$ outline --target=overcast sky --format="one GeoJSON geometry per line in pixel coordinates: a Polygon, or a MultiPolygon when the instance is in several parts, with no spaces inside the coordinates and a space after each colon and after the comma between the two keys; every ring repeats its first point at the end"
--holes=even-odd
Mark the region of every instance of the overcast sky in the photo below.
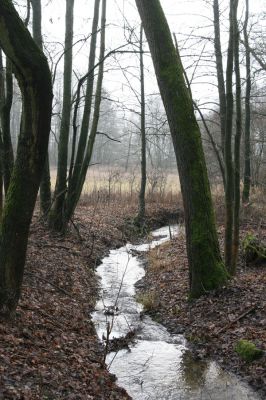
{"type": "MultiPolygon", "coordinates": [[[[171,30],[177,34],[183,62],[188,69],[188,75],[193,77],[193,94],[198,101],[205,101],[216,96],[215,80],[213,76],[213,46],[207,39],[199,44],[198,39],[188,40],[188,36],[201,35],[207,38],[212,36],[213,31],[212,22],[212,1],[198,0],[160,0],[167,17],[171,30]],[[204,51],[209,51],[209,60],[197,62],[197,57],[204,51]]],[[[114,99],[126,100],[133,104],[136,103],[134,96],[128,86],[127,77],[138,91],[139,82],[133,76],[138,74],[138,60],[136,55],[120,55],[115,58],[111,58],[106,61],[104,85],[114,99]],[[120,70],[120,66],[127,67],[129,72],[126,77],[120,70]]],[[[140,23],[134,0],[107,0],[107,35],[106,52],[125,44],[125,25],[135,28],[138,36],[140,23]]],[[[64,39],[65,0],[42,0],[43,8],[43,29],[44,39],[48,44],[48,48],[54,50],[53,56],[55,61],[61,52],[64,39]]],[[[74,43],[90,34],[94,0],[75,0],[75,12],[74,43]]],[[[86,74],[89,43],[79,42],[74,48],[74,70],[78,75],[86,74]]],[[[146,54],[145,58],[146,74],[146,91],[147,95],[158,92],[150,56],[146,54]]],[[[255,14],[266,9],[266,0],[250,0],[250,12],[255,14]]],[[[229,12],[226,10],[229,0],[222,0],[220,4],[226,18],[229,12]]],[[[239,16],[243,15],[243,0],[240,0],[239,16]]],[[[223,33],[222,38],[226,49],[226,33],[223,33]]],[[[226,22],[224,22],[222,29],[226,30],[226,22]]],[[[63,67],[62,62],[59,71],[63,67]]]]}

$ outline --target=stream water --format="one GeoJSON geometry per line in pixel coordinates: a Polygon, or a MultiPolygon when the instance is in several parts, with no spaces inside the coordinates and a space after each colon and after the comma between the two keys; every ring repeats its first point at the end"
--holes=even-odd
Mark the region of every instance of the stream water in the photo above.
{"type": "MultiPolygon", "coordinates": [[[[222,370],[215,362],[195,361],[187,347],[184,336],[170,334],[163,326],[155,322],[148,316],[142,314],[142,305],[135,300],[135,283],[144,276],[145,272],[142,259],[138,257],[137,252],[145,252],[169,240],[169,227],[164,227],[153,232],[153,238],[150,243],[138,245],[129,244],[118,249],[111,250],[109,255],[103,259],[96,271],[101,278],[102,295],[92,316],[98,335],[101,339],[106,336],[107,324],[112,327],[110,338],[117,338],[125,336],[130,330],[137,330],[136,339],[129,349],[123,349],[117,352],[108,354],[106,361],[110,371],[117,376],[119,386],[124,387],[132,398],[136,400],[245,400],[260,400],[257,395],[237,377],[222,370]]],[[[171,227],[172,234],[177,234],[178,227],[171,227]]]]}

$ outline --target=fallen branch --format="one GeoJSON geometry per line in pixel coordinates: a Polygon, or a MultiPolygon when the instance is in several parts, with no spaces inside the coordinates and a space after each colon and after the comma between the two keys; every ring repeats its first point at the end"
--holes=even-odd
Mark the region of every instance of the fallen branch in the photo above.
{"type": "Polygon", "coordinates": [[[243,318],[256,309],[257,305],[258,304],[255,304],[233,320],[228,324],[216,332],[216,336],[217,335],[221,333],[222,333],[228,329],[234,324],[243,318]]]}
{"type": "Polygon", "coordinates": [[[38,275],[36,275],[30,272],[26,271],[25,274],[26,274],[33,277],[43,281],[47,283],[56,289],[60,292],[72,298],[74,297],[68,292],[64,289],[58,286],[52,282],[47,279],[42,277],[38,275]]]}

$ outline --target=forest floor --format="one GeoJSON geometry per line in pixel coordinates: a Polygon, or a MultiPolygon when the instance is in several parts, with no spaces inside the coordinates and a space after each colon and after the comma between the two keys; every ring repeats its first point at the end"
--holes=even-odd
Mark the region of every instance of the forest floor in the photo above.
{"type": "MultiPolygon", "coordinates": [[[[97,337],[90,315],[94,308],[98,292],[98,281],[94,272],[96,266],[109,249],[120,246],[129,240],[135,240],[140,235],[129,222],[136,213],[135,207],[117,203],[113,204],[97,204],[93,206],[80,206],[76,214],[75,223],[70,232],[64,237],[50,233],[36,215],[32,222],[21,298],[14,318],[9,321],[0,321],[0,399],[50,400],[59,399],[77,400],[130,399],[124,390],[116,386],[115,377],[108,372],[103,362],[103,347],[97,337]]],[[[152,229],[168,223],[175,213],[174,207],[167,205],[168,212],[152,203],[148,208],[148,223],[152,229]]]]}
{"type": "MultiPolygon", "coordinates": [[[[187,297],[189,288],[185,238],[184,232],[181,230],[177,237],[157,248],[151,250],[147,258],[146,276],[137,284],[138,290],[138,296],[142,301],[148,312],[154,319],[167,327],[171,333],[183,333],[188,340],[194,356],[198,359],[216,359],[219,364],[226,369],[239,375],[265,398],[266,386],[265,352],[263,357],[250,363],[241,360],[235,350],[236,343],[242,339],[249,340],[256,344],[258,348],[266,350],[266,333],[265,329],[266,323],[266,265],[259,265],[247,266],[244,259],[240,258],[236,277],[229,282],[228,286],[209,293],[197,300],[189,301],[187,297]]],[[[266,238],[266,227],[260,227],[257,223],[242,225],[241,238],[249,232],[259,235],[262,240],[266,238]]],[[[223,227],[220,227],[219,233],[222,247],[223,227]]]]}

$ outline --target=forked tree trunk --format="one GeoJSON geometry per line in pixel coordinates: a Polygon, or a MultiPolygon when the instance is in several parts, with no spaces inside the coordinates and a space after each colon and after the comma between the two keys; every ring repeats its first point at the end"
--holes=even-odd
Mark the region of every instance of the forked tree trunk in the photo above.
{"type": "Polygon", "coordinates": [[[89,138],[87,144],[84,157],[77,179],[75,191],[72,192],[67,205],[65,216],[65,223],[69,222],[73,214],[82,192],[83,186],[85,181],[88,168],[92,157],[94,144],[97,133],[98,125],[100,114],[101,99],[102,93],[102,88],[104,69],[105,42],[106,13],[106,0],[102,0],[101,30],[101,34],[100,53],[99,57],[100,61],[98,76],[95,94],[94,111],[90,132],[89,138]]]}
{"type": "Polygon", "coordinates": [[[5,203],[0,230],[0,314],[9,315],[16,307],[20,294],[25,261],[29,229],[47,151],[50,128],[52,105],[52,88],[50,72],[46,58],[35,43],[16,12],[11,0],[0,0],[0,44],[6,55],[10,58],[21,89],[23,106],[20,135],[18,141],[17,155],[5,203]]]}
{"type": "MultiPolygon", "coordinates": [[[[93,69],[95,65],[96,48],[98,32],[99,12],[100,4],[100,0],[95,0],[94,7],[94,15],[92,25],[90,49],[88,68],[88,72],[93,70],[93,72],[88,75],[87,79],[86,94],[80,133],[77,150],[77,154],[75,154],[75,148],[76,136],[74,139],[74,145],[72,150],[72,154],[70,167],[69,178],[69,189],[67,195],[67,202],[71,204],[71,198],[75,197],[75,193],[77,189],[78,178],[81,170],[81,168],[84,158],[89,131],[89,125],[91,113],[92,98],[93,94],[94,78],[94,72],[93,69]]],[[[73,137],[78,127],[74,126],[73,129],[73,137]]]]}
{"type": "Polygon", "coordinates": [[[203,150],[201,140],[199,128],[194,114],[192,102],[183,77],[183,68],[176,53],[169,28],[159,0],[136,0],[137,5],[149,45],[161,94],[166,111],[171,132],[179,173],[185,213],[187,248],[191,280],[190,297],[198,297],[207,291],[214,289],[224,284],[228,278],[221,258],[215,224],[215,219],[203,150]]]}

